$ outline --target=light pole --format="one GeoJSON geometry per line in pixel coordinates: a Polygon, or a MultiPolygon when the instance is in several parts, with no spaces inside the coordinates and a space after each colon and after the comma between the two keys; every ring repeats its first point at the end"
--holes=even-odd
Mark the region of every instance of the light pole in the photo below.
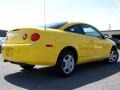
{"type": "Polygon", "coordinates": [[[109,23],[109,30],[111,30],[111,25],[109,23]]]}

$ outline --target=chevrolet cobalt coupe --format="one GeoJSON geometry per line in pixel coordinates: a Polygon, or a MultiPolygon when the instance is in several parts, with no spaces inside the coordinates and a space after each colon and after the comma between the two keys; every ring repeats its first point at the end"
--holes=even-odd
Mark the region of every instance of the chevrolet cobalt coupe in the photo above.
{"type": "Polygon", "coordinates": [[[64,76],[68,76],[72,74],[77,64],[88,63],[88,62],[104,60],[109,63],[115,63],[118,59],[119,56],[116,47],[116,45],[111,41],[101,34],[101,32],[91,25],[85,23],[77,22],[61,22],[63,23],[58,23],[47,25],[46,24],[46,29],[42,28],[20,28],[12,30],[7,33],[7,39],[6,43],[2,45],[2,51],[3,57],[5,62],[9,62],[19,64],[22,68],[27,69],[31,69],[36,65],[44,65],[55,66],[56,70],[60,75],[64,76]]]}

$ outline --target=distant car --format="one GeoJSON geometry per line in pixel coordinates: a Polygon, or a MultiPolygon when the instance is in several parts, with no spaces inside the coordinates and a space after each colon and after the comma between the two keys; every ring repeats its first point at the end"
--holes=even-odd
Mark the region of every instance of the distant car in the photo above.
{"type": "Polygon", "coordinates": [[[1,52],[1,46],[2,44],[0,40],[0,42],[0,54],[1,52]]]}
{"type": "Polygon", "coordinates": [[[6,43],[2,45],[2,51],[3,57],[5,62],[8,62],[15,63],[21,66],[22,68],[27,69],[31,69],[36,65],[44,65],[55,66],[56,70],[60,75],[64,76],[68,76],[72,74],[74,70],[76,65],[79,64],[95,61],[106,60],[106,62],[111,63],[115,63],[118,59],[119,56],[117,50],[116,45],[102,35],[101,32],[91,25],[85,23],[73,22],[61,22],[63,23],[58,23],[47,25],[46,26],[46,30],[43,28],[20,28],[12,30],[7,33],[7,38],[8,36],[6,43]]]}
{"type": "Polygon", "coordinates": [[[4,42],[5,44],[6,38],[7,37],[0,37],[0,54],[1,52],[1,47],[4,42]]]}
{"type": "Polygon", "coordinates": [[[116,38],[109,38],[112,40],[116,43],[117,48],[120,49],[120,40],[116,38]]]}

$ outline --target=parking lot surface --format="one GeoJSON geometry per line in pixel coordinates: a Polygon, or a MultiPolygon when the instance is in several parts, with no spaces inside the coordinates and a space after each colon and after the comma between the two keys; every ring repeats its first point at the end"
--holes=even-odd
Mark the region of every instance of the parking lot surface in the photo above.
{"type": "Polygon", "coordinates": [[[72,89],[77,90],[120,90],[120,58],[119,61],[115,64],[105,64],[101,62],[99,62],[87,64],[80,65],[78,66],[76,71],[72,76],[65,78],[58,77],[58,76],[54,74],[54,72],[53,68],[49,67],[38,66],[36,67],[31,71],[26,71],[21,68],[17,65],[9,63],[4,63],[1,54],[0,57],[0,90],[74,90],[72,89]]]}

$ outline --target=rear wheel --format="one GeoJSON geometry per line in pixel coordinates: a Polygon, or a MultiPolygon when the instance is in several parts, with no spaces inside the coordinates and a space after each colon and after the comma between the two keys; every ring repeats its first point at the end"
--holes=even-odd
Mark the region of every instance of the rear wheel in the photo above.
{"type": "Polygon", "coordinates": [[[117,61],[119,57],[119,55],[116,49],[111,49],[110,55],[108,61],[109,63],[113,63],[117,62],[117,61]]]}
{"type": "Polygon", "coordinates": [[[32,68],[36,65],[24,64],[20,64],[20,67],[24,69],[29,70],[34,69],[32,68]]]}
{"type": "Polygon", "coordinates": [[[58,74],[63,76],[67,76],[71,75],[74,71],[76,64],[76,58],[74,54],[73,53],[73,52],[65,50],[66,51],[62,51],[59,56],[58,59],[56,66],[57,68],[58,74]]]}

